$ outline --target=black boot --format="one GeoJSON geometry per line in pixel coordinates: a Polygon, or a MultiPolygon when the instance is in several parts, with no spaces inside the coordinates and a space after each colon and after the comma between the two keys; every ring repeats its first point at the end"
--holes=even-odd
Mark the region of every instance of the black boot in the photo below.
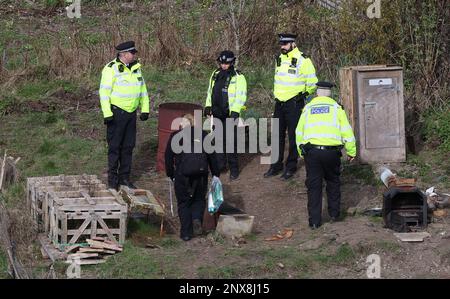
{"type": "Polygon", "coordinates": [[[118,191],[118,186],[119,188],[118,184],[114,183],[108,183],[108,189],[113,189],[117,191],[118,191]]]}
{"type": "Polygon", "coordinates": [[[198,219],[194,219],[193,222],[193,235],[196,236],[201,236],[203,233],[202,225],[200,220],[198,219]]]}
{"type": "Polygon", "coordinates": [[[122,179],[119,183],[119,185],[123,185],[126,186],[131,189],[137,189],[137,187],[130,182],[130,181],[126,179],[122,179]]]}
{"type": "Polygon", "coordinates": [[[281,177],[281,179],[286,180],[290,179],[291,178],[292,178],[295,173],[295,171],[287,170],[286,170],[281,177]]]}
{"type": "Polygon", "coordinates": [[[282,167],[271,166],[267,172],[265,173],[264,174],[264,178],[266,178],[278,175],[282,170],[282,167]]]}
{"type": "Polygon", "coordinates": [[[230,180],[237,180],[239,177],[239,171],[234,169],[232,170],[230,170],[230,180]]]}

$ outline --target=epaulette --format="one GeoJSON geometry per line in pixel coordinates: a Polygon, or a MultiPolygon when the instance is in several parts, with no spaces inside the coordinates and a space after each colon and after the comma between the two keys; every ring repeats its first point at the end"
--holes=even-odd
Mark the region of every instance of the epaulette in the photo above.
{"type": "Polygon", "coordinates": [[[235,70],[236,74],[239,75],[243,75],[243,73],[239,70],[235,70]]]}
{"type": "Polygon", "coordinates": [[[306,59],[310,58],[310,56],[304,53],[301,53],[301,56],[306,59]]]}
{"type": "Polygon", "coordinates": [[[115,61],[111,61],[113,62],[110,62],[107,66],[111,68],[115,63],[115,61]]]}

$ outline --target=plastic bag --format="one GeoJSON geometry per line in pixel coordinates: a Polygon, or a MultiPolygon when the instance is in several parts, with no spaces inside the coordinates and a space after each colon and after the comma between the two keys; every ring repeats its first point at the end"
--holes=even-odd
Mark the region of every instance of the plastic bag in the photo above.
{"type": "Polygon", "coordinates": [[[209,188],[208,197],[208,212],[212,214],[217,212],[219,208],[223,202],[223,193],[222,184],[219,178],[215,176],[213,176],[210,189],[209,188]]]}

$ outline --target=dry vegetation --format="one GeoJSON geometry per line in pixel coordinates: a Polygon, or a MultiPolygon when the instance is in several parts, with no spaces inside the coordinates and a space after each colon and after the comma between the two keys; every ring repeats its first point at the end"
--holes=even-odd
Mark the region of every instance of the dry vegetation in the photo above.
{"type": "MultiPolygon", "coordinates": [[[[24,175],[37,174],[43,175],[69,169],[76,171],[85,166],[74,162],[80,156],[89,158],[92,173],[102,173],[105,146],[99,142],[103,128],[97,114],[93,112],[98,100],[95,96],[101,68],[114,56],[114,46],[125,39],[135,39],[148,81],[163,86],[166,90],[150,90],[158,96],[174,87],[165,83],[186,87],[185,91],[165,97],[171,100],[195,98],[203,85],[218,52],[224,48],[237,49],[240,67],[250,78],[250,106],[263,116],[271,112],[271,97],[273,57],[277,52],[276,33],[284,31],[298,32],[300,49],[312,57],[320,79],[338,82],[338,71],[341,66],[364,64],[394,64],[403,66],[405,79],[406,126],[408,135],[426,136],[434,148],[440,146],[446,156],[450,152],[449,75],[450,2],[445,0],[402,0],[382,1],[382,19],[370,20],[365,14],[368,3],[364,0],[343,1],[343,9],[335,12],[312,5],[314,1],[242,0],[215,1],[211,0],[163,1],[138,0],[130,1],[82,0],[82,19],[68,19],[65,13],[63,0],[38,0],[12,1],[0,0],[0,95],[0,137],[7,136],[5,140],[0,139],[0,149],[14,147],[36,153],[36,159],[23,156],[24,175]],[[46,111],[41,115],[24,114],[29,111],[46,111]],[[14,139],[1,129],[6,127],[13,133],[14,139]],[[41,134],[47,139],[39,140],[41,134]]],[[[24,201],[16,201],[10,210],[11,228],[18,250],[17,254],[31,269],[39,252],[31,243],[33,236],[27,216],[18,208],[24,201]]],[[[23,187],[15,186],[2,198],[7,203],[24,196],[23,187]]],[[[428,163],[414,156],[416,166],[430,173],[435,172],[428,163]]],[[[156,137],[150,135],[144,148],[154,150],[156,137]]],[[[450,176],[449,170],[443,169],[444,175],[450,176]]],[[[136,260],[140,258],[140,251],[136,250],[136,260]]]]}

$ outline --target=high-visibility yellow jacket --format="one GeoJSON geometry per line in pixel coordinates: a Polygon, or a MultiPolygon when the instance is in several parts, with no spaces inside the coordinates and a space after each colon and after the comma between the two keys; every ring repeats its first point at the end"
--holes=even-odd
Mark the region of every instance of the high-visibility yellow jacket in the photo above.
{"type": "MultiPolygon", "coordinates": [[[[230,113],[233,112],[241,113],[241,110],[245,109],[245,105],[247,98],[247,83],[245,78],[243,74],[239,71],[235,71],[235,73],[231,78],[228,87],[228,101],[230,113]]],[[[220,69],[216,69],[212,74],[209,81],[209,84],[205,106],[206,107],[212,107],[212,94],[215,82],[215,78],[220,71],[220,69]]]]}
{"type": "Polygon", "coordinates": [[[316,97],[309,102],[304,108],[296,129],[296,142],[298,150],[301,156],[300,145],[310,143],[314,145],[335,146],[344,145],[348,156],[356,157],[356,143],[354,135],[344,110],[338,103],[331,98],[327,97],[316,97]]]}
{"type": "Polygon", "coordinates": [[[101,108],[104,116],[104,118],[112,116],[111,105],[114,105],[128,112],[134,112],[140,104],[141,113],[149,113],[149,99],[146,86],[141,71],[141,64],[136,62],[128,67],[117,58],[109,63],[103,68],[101,81],[99,91],[101,108]]]}
{"type": "Polygon", "coordinates": [[[314,93],[316,89],[316,84],[318,80],[316,76],[315,69],[310,58],[308,58],[297,48],[295,48],[287,54],[281,54],[277,59],[274,82],[274,96],[280,101],[284,102],[294,97],[302,92],[306,92],[310,94],[314,93]]]}

